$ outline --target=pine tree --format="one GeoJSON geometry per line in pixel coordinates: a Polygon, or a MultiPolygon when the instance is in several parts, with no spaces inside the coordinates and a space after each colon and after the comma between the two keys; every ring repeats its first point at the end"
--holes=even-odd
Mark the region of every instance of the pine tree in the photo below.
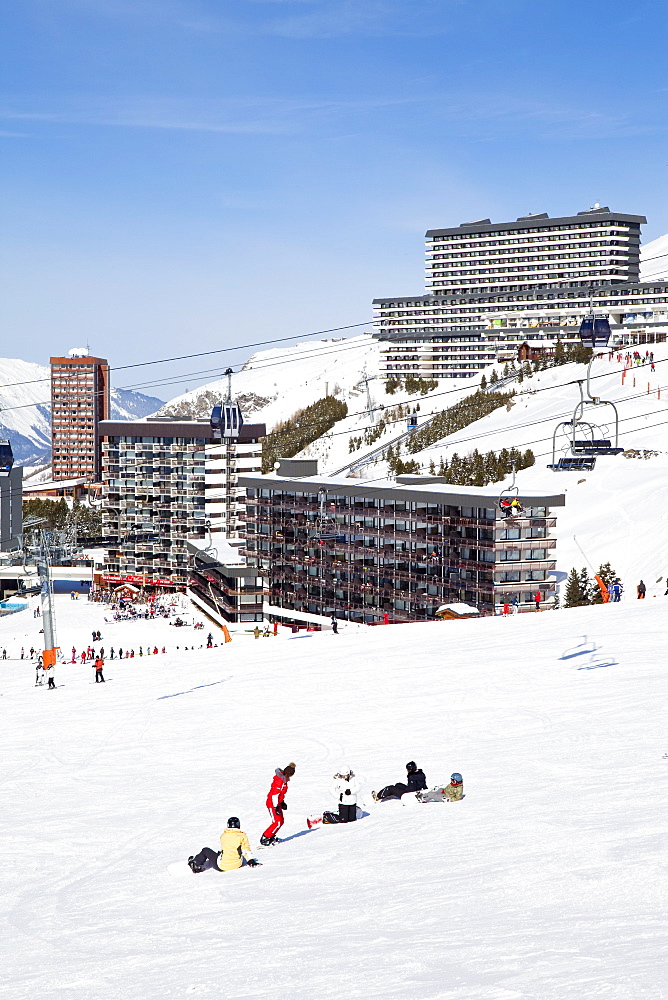
{"type": "Polygon", "coordinates": [[[567,608],[583,606],[589,604],[589,599],[586,568],[579,573],[575,568],[572,568],[567,581],[564,596],[564,607],[567,608]]]}
{"type": "Polygon", "coordinates": [[[480,390],[484,392],[487,388],[487,380],[484,374],[483,373],[480,384],[480,390]]]}
{"type": "Polygon", "coordinates": [[[499,379],[495,369],[493,369],[493,370],[490,377],[489,383],[490,387],[492,387],[498,383],[499,379]]]}
{"type": "Polygon", "coordinates": [[[435,475],[436,473],[436,468],[434,459],[431,459],[429,465],[429,471],[430,475],[435,475]]]}
{"type": "Polygon", "coordinates": [[[583,595],[585,599],[584,604],[592,604],[593,590],[592,582],[585,567],[584,566],[580,573],[580,584],[583,595]]]}

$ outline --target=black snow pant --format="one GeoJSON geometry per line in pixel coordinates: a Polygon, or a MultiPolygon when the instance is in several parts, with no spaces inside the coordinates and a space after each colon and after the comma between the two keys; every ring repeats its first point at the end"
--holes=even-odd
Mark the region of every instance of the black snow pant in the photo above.
{"type": "Polygon", "coordinates": [[[101,682],[105,683],[105,680],[103,676],[102,671],[97,671],[96,669],[96,673],[95,675],[96,679],[96,683],[101,682]]]}
{"type": "Polygon", "coordinates": [[[409,790],[406,784],[399,782],[395,784],[387,786],[380,790],[377,794],[377,798],[381,800],[392,798],[399,798],[409,790]]]}
{"type": "Polygon", "coordinates": [[[48,688],[54,688],[56,687],[55,683],[55,679],[53,677],[49,677],[48,686],[48,688]]]}
{"type": "Polygon", "coordinates": [[[217,864],[217,860],[219,856],[219,853],[205,846],[194,858],[194,863],[203,870],[214,869],[220,871],[217,864]]]}
{"type": "Polygon", "coordinates": [[[356,821],[357,817],[356,812],[357,808],[356,805],[351,805],[343,803],[339,803],[338,812],[339,810],[339,819],[340,823],[346,823],[356,821]]]}

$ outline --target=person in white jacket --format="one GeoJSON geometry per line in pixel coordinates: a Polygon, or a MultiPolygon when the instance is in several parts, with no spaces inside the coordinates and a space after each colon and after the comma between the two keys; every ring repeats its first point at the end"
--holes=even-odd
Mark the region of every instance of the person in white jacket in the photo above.
{"type": "Polygon", "coordinates": [[[329,791],[336,798],[338,805],[339,822],[344,823],[355,821],[357,817],[357,798],[361,785],[351,768],[343,767],[333,777],[333,781],[329,791]]]}

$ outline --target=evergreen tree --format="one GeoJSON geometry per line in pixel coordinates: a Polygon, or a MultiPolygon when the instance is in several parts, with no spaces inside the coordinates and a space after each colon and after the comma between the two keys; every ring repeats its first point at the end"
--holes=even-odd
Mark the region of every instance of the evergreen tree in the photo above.
{"type": "Polygon", "coordinates": [[[495,369],[493,369],[493,370],[490,377],[489,383],[490,387],[492,387],[498,383],[499,379],[495,369]]]}
{"type": "Polygon", "coordinates": [[[585,604],[591,604],[593,596],[593,587],[595,586],[589,576],[586,567],[583,567],[580,573],[580,584],[583,594],[586,598],[585,604]]]}
{"type": "Polygon", "coordinates": [[[583,606],[589,604],[589,590],[587,572],[585,568],[579,573],[575,568],[572,568],[567,581],[564,596],[564,607],[567,608],[583,606]]]}
{"type": "Polygon", "coordinates": [[[487,380],[484,374],[483,373],[480,384],[480,390],[484,392],[487,388],[487,380]]]}

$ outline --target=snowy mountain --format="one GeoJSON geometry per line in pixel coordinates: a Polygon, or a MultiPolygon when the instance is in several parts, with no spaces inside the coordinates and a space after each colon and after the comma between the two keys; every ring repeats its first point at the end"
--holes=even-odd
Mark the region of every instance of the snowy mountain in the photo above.
{"type": "Polygon", "coordinates": [[[640,275],[642,281],[663,280],[668,280],[668,233],[641,247],[640,258],[640,275]]]}
{"type": "MultiPolygon", "coordinates": [[[[385,395],[378,383],[378,364],[380,345],[367,334],[354,337],[304,343],[255,353],[232,379],[233,394],[249,422],[265,422],[269,430],[277,423],[288,418],[296,411],[329,394],[357,408],[365,390],[362,381],[364,370],[372,380],[371,384],[373,396],[385,395]]],[[[227,378],[222,378],[173,399],[161,408],[160,415],[201,417],[210,415],[212,407],[227,395],[227,378]]]]}
{"type": "MultiPolygon", "coordinates": [[[[0,437],[10,439],[16,462],[25,465],[42,465],[50,460],[51,439],[50,372],[49,367],[17,359],[0,359],[0,437]]],[[[117,419],[130,419],[147,415],[163,404],[161,400],[130,390],[111,389],[111,416],[117,419]]]]}
{"type": "Polygon", "coordinates": [[[668,620],[663,598],[519,616],[368,628],[261,638],[240,630],[223,649],[220,630],[213,628],[218,649],[201,649],[202,635],[165,622],[107,622],[105,606],[55,597],[58,637],[63,649],[86,647],[93,629],[102,629],[105,649],[166,647],[166,652],[146,659],[106,659],[104,685],[93,685],[90,664],[58,664],[55,691],[34,687],[34,667],[18,653],[44,641],[31,609],[0,619],[0,645],[13,658],[0,661],[2,701],[3,821],[8,848],[0,856],[3,904],[3,973],[7,998],[81,1000],[314,1000],[658,1000],[665,995],[667,746],[662,702],[668,620]],[[218,844],[228,816],[238,816],[254,850],[268,821],[265,800],[275,769],[296,762],[279,846],[256,853],[262,867],[170,877],[166,866],[218,844]],[[424,769],[429,786],[446,783],[454,770],[464,775],[464,800],[419,805],[412,796],[375,805],[370,791],[405,778],[404,764],[412,759],[424,769]],[[361,817],[352,824],[307,829],[306,816],[337,807],[328,787],[342,766],[352,767],[361,782],[361,817]]]}

